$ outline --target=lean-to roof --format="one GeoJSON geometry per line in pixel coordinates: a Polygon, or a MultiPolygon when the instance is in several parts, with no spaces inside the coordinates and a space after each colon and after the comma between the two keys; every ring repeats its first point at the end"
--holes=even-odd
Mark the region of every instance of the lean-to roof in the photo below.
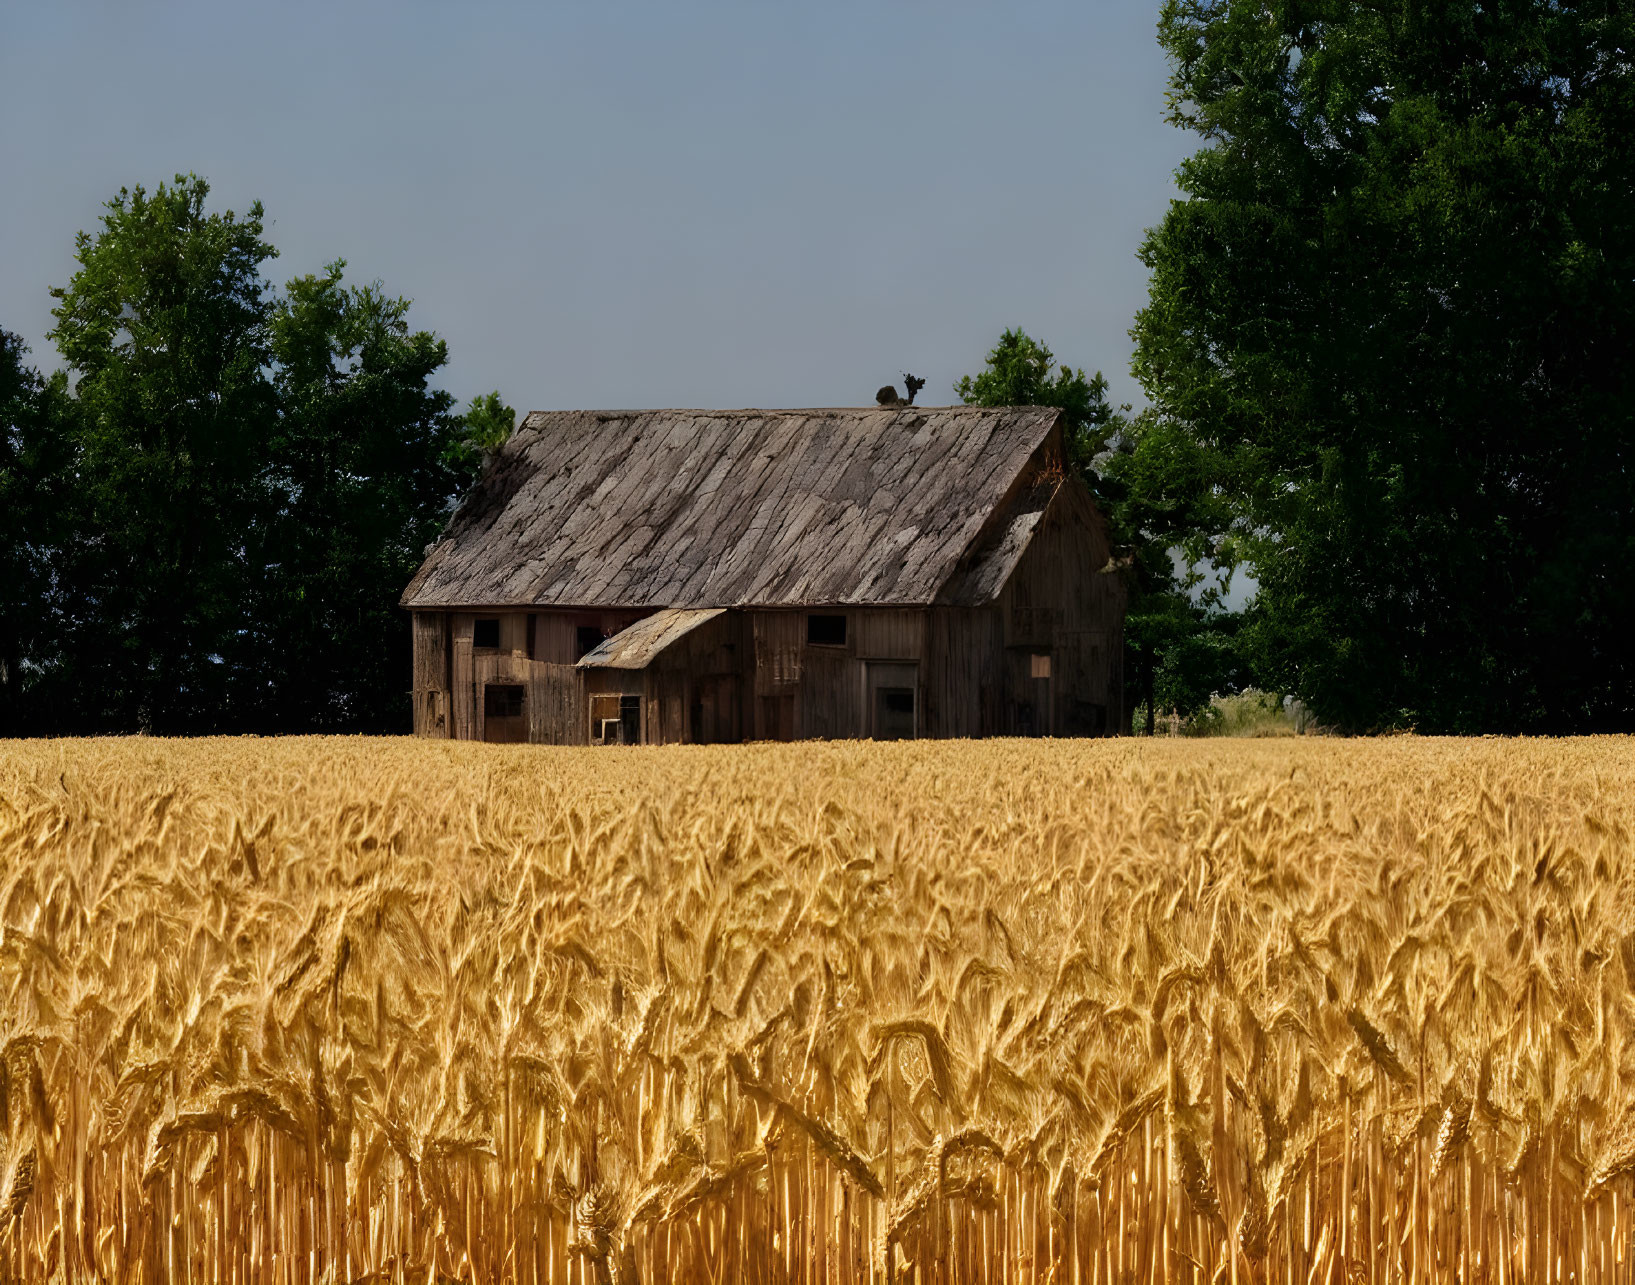
{"type": "Polygon", "coordinates": [[[603,642],[578,660],[577,666],[584,669],[595,668],[641,670],[645,668],[663,652],[695,629],[724,614],[725,608],[709,609],[665,609],[637,621],[603,642]]]}

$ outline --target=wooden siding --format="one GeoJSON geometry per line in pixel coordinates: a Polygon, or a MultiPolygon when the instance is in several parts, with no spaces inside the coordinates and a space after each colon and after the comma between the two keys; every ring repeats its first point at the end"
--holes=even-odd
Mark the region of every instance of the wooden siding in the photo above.
{"type": "Polygon", "coordinates": [[[757,698],[789,694],[798,687],[802,679],[806,657],[806,618],[804,612],[753,612],[750,617],[753,623],[755,694],[757,698]]]}
{"type": "Polygon", "coordinates": [[[870,714],[865,666],[871,661],[923,662],[926,658],[927,608],[863,607],[830,607],[795,610],[762,610],[748,613],[753,633],[753,704],[748,735],[756,739],[831,739],[869,736],[870,714]],[[845,644],[812,644],[807,641],[809,614],[842,616],[846,621],[845,644]]]}
{"type": "Polygon", "coordinates": [[[643,742],[649,744],[685,742],[732,743],[744,739],[744,663],[746,635],[745,621],[739,613],[723,612],[687,632],[660,654],[646,672],[648,681],[643,690],[643,742]]]}
{"type": "Polygon", "coordinates": [[[447,696],[451,687],[448,617],[443,612],[416,612],[412,621],[412,692],[414,733],[419,736],[447,738],[453,734],[447,696]]]}
{"type": "Polygon", "coordinates": [[[1005,700],[991,731],[1014,735],[1097,735],[1117,733],[1122,715],[1122,631],[1126,593],[1119,575],[1106,571],[1112,552],[1103,526],[1082,486],[1072,482],[1061,486],[996,604],[1003,634],[1005,700]],[[1051,678],[1035,680],[1029,672],[1034,654],[1050,656],[1051,678]]]}
{"type": "MultiPolygon", "coordinates": [[[[564,663],[527,657],[528,612],[415,612],[413,623],[414,655],[414,731],[419,736],[485,740],[483,692],[488,682],[523,685],[528,741],[543,743],[585,744],[588,724],[584,693],[571,657],[564,663]],[[476,649],[472,640],[476,620],[499,619],[500,647],[476,649]]],[[[534,636],[536,657],[554,647],[558,655],[573,651],[576,623],[567,619],[565,648],[561,628],[552,633],[553,621],[536,618],[534,636]]]]}
{"type": "Polygon", "coordinates": [[[475,614],[451,613],[449,617],[452,642],[451,686],[449,703],[451,712],[450,724],[455,738],[465,740],[480,739],[480,728],[475,700],[472,634],[475,614]]]}
{"type": "Polygon", "coordinates": [[[546,613],[534,613],[535,625],[535,660],[546,663],[571,666],[578,660],[577,641],[578,620],[567,613],[550,612],[546,613]]]}
{"type": "Polygon", "coordinates": [[[854,612],[848,634],[855,656],[871,660],[919,660],[923,656],[925,644],[925,610],[889,609],[858,610],[854,612]]]}
{"type": "Polygon", "coordinates": [[[847,642],[842,646],[806,644],[806,611],[727,612],[683,637],[644,671],[579,670],[572,664],[538,657],[571,654],[581,616],[535,612],[535,659],[526,656],[526,616],[500,613],[500,649],[475,649],[471,641],[478,613],[415,613],[415,733],[485,740],[484,689],[489,682],[524,685],[528,739],[539,744],[585,744],[591,739],[590,700],[595,693],[641,697],[643,743],[728,742],[749,739],[831,739],[870,736],[874,714],[873,679],[893,663],[916,666],[916,723],[921,737],[1092,735],[1116,733],[1121,715],[1122,588],[1111,574],[1048,606],[1056,577],[1050,558],[1093,564],[1102,551],[1076,534],[1071,520],[1041,524],[1039,561],[1023,560],[1000,602],[990,607],[834,610],[847,618],[847,642]],[[1050,679],[1032,677],[1033,656],[1050,656],[1050,679]]]}
{"type": "Polygon", "coordinates": [[[572,610],[556,609],[517,614],[521,619],[532,613],[535,623],[535,640],[534,659],[546,663],[572,665],[579,660],[578,631],[582,628],[595,629],[603,638],[612,637],[651,612],[640,610],[572,610]]]}
{"type": "Polygon", "coordinates": [[[529,739],[535,743],[582,745],[588,741],[588,708],[582,683],[574,666],[535,661],[529,665],[528,689],[529,739]]]}
{"type": "Polygon", "coordinates": [[[998,610],[991,608],[936,608],[927,617],[927,662],[921,674],[924,735],[939,737],[976,737],[1000,732],[1004,682],[1002,629],[998,610]]]}

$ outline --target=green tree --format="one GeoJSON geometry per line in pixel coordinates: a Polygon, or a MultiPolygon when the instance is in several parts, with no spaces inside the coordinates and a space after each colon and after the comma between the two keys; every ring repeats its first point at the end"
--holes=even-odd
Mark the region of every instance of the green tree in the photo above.
{"type": "Polygon", "coordinates": [[[508,440],[517,423],[516,411],[503,401],[497,390],[473,398],[462,418],[463,430],[454,448],[453,460],[459,467],[469,470],[480,466],[483,456],[500,448],[508,440]]]}
{"type": "Polygon", "coordinates": [[[60,603],[53,587],[52,567],[69,532],[71,494],[65,485],[67,453],[63,423],[67,407],[66,382],[60,375],[45,380],[25,360],[27,349],[19,337],[0,328],[0,736],[19,734],[38,724],[40,690],[53,668],[61,623],[60,603]]]}
{"type": "Polygon", "coordinates": [[[982,372],[958,380],[954,389],[967,405],[1042,405],[1062,408],[1069,465],[1094,494],[1121,552],[1130,594],[1125,626],[1125,678],[1129,705],[1143,707],[1146,731],[1151,735],[1159,708],[1190,715],[1208,704],[1211,695],[1242,683],[1236,644],[1237,619],[1220,610],[1219,594],[1196,569],[1207,553],[1197,532],[1196,512],[1206,503],[1210,488],[1202,481],[1197,453],[1161,431],[1163,426],[1146,414],[1129,417],[1129,406],[1114,407],[1108,400],[1108,383],[1099,371],[1093,376],[1064,364],[1058,368],[1051,350],[1019,329],[1006,330],[989,354],[982,372]]]}
{"type": "Polygon", "coordinates": [[[1149,408],[1125,421],[1099,465],[1103,480],[1101,502],[1127,549],[1132,587],[1126,621],[1126,679],[1150,736],[1160,709],[1191,717],[1207,707],[1212,696],[1238,691],[1256,681],[1245,655],[1242,613],[1226,610],[1223,596],[1239,554],[1233,537],[1213,534],[1230,528],[1230,517],[1213,477],[1210,458],[1168,419],[1149,408]]]}
{"type": "Polygon", "coordinates": [[[396,600],[446,518],[450,499],[464,487],[474,468],[464,449],[467,425],[452,412],[453,398],[430,383],[447,361],[447,345],[432,333],[409,328],[409,300],[387,296],[379,285],[346,286],[340,260],[320,274],[295,278],[272,309],[270,346],[280,416],[267,458],[269,508],[263,522],[252,630],[261,662],[254,718],[256,726],[293,730],[387,730],[408,725],[409,625],[396,600]]]}
{"type": "Polygon", "coordinates": [[[1420,3],[1416,0],[1319,0],[1277,5],[1251,0],[1166,0],[1159,35],[1172,63],[1171,119],[1208,141],[1178,172],[1182,194],[1141,249],[1152,276],[1150,302],[1137,318],[1135,370],[1156,407],[1154,432],[1208,477],[1216,500],[1190,515],[1194,540],[1248,560],[1260,587],[1247,635],[1257,663],[1273,684],[1299,693],[1322,720],[1355,730],[1406,724],[1441,731],[1627,728],[1635,724],[1635,386],[1635,63],[1635,12],[1604,0],[1420,3]]]}
{"type": "Polygon", "coordinates": [[[80,233],[75,247],[79,268],[56,297],[54,341],[75,378],[74,466],[84,494],[81,537],[62,571],[73,595],[65,642],[83,727],[177,731],[212,725],[231,702],[232,658],[243,625],[245,533],[255,511],[262,453],[276,413],[268,362],[268,297],[260,266],[277,252],[263,239],[262,208],[255,203],[245,217],[205,212],[208,187],[202,179],[178,176],[174,185],[123,190],[107,205],[98,236],[80,233]]]}
{"type": "Polygon", "coordinates": [[[988,353],[983,369],[974,376],[962,376],[954,387],[963,404],[986,406],[1040,405],[1063,409],[1063,428],[1070,463],[1093,488],[1099,480],[1091,463],[1102,453],[1123,422],[1120,411],[1108,401],[1108,383],[1099,371],[1092,376],[1064,364],[1057,368],[1052,351],[1019,328],[1005,330],[996,346],[988,353]]]}
{"type": "Polygon", "coordinates": [[[8,428],[0,448],[0,572],[22,567],[0,590],[0,667],[37,677],[36,724],[55,730],[388,730],[408,724],[409,627],[395,600],[511,413],[495,395],[478,399],[464,418],[432,382],[448,360],[444,342],[407,324],[408,301],[342,282],[342,262],[275,291],[261,272],[275,251],[264,238],[259,203],[244,217],[208,212],[204,180],[179,176],[173,185],[123,191],[108,204],[100,232],[77,239],[79,269],[58,296],[54,339],[76,381],[43,382],[25,369],[9,341],[0,359],[0,405],[8,428]]]}

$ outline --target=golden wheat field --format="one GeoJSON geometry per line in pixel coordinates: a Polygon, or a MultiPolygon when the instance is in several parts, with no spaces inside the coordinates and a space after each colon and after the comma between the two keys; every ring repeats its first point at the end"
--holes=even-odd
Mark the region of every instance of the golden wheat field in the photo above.
{"type": "Polygon", "coordinates": [[[1618,1281],[1635,1279],[1635,741],[1438,741],[916,743],[572,750],[381,740],[80,741],[0,744],[0,1276],[31,1281],[359,1282],[1155,1282],[1618,1281]]]}

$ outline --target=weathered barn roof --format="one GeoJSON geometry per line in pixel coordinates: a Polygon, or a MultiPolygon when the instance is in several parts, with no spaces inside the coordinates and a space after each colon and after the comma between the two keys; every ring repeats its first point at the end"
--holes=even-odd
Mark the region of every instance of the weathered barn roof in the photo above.
{"type": "Polygon", "coordinates": [[[492,461],[404,593],[402,603],[411,608],[528,606],[631,607],[788,606],[822,604],[931,604],[956,575],[966,601],[972,584],[970,559],[1016,526],[1006,507],[1021,489],[1027,465],[1049,438],[1060,413],[1048,407],[532,413],[492,461]]]}
{"type": "Polygon", "coordinates": [[[665,609],[641,619],[603,642],[578,660],[578,668],[644,669],[666,649],[696,628],[724,614],[725,608],[709,609],[665,609]]]}

